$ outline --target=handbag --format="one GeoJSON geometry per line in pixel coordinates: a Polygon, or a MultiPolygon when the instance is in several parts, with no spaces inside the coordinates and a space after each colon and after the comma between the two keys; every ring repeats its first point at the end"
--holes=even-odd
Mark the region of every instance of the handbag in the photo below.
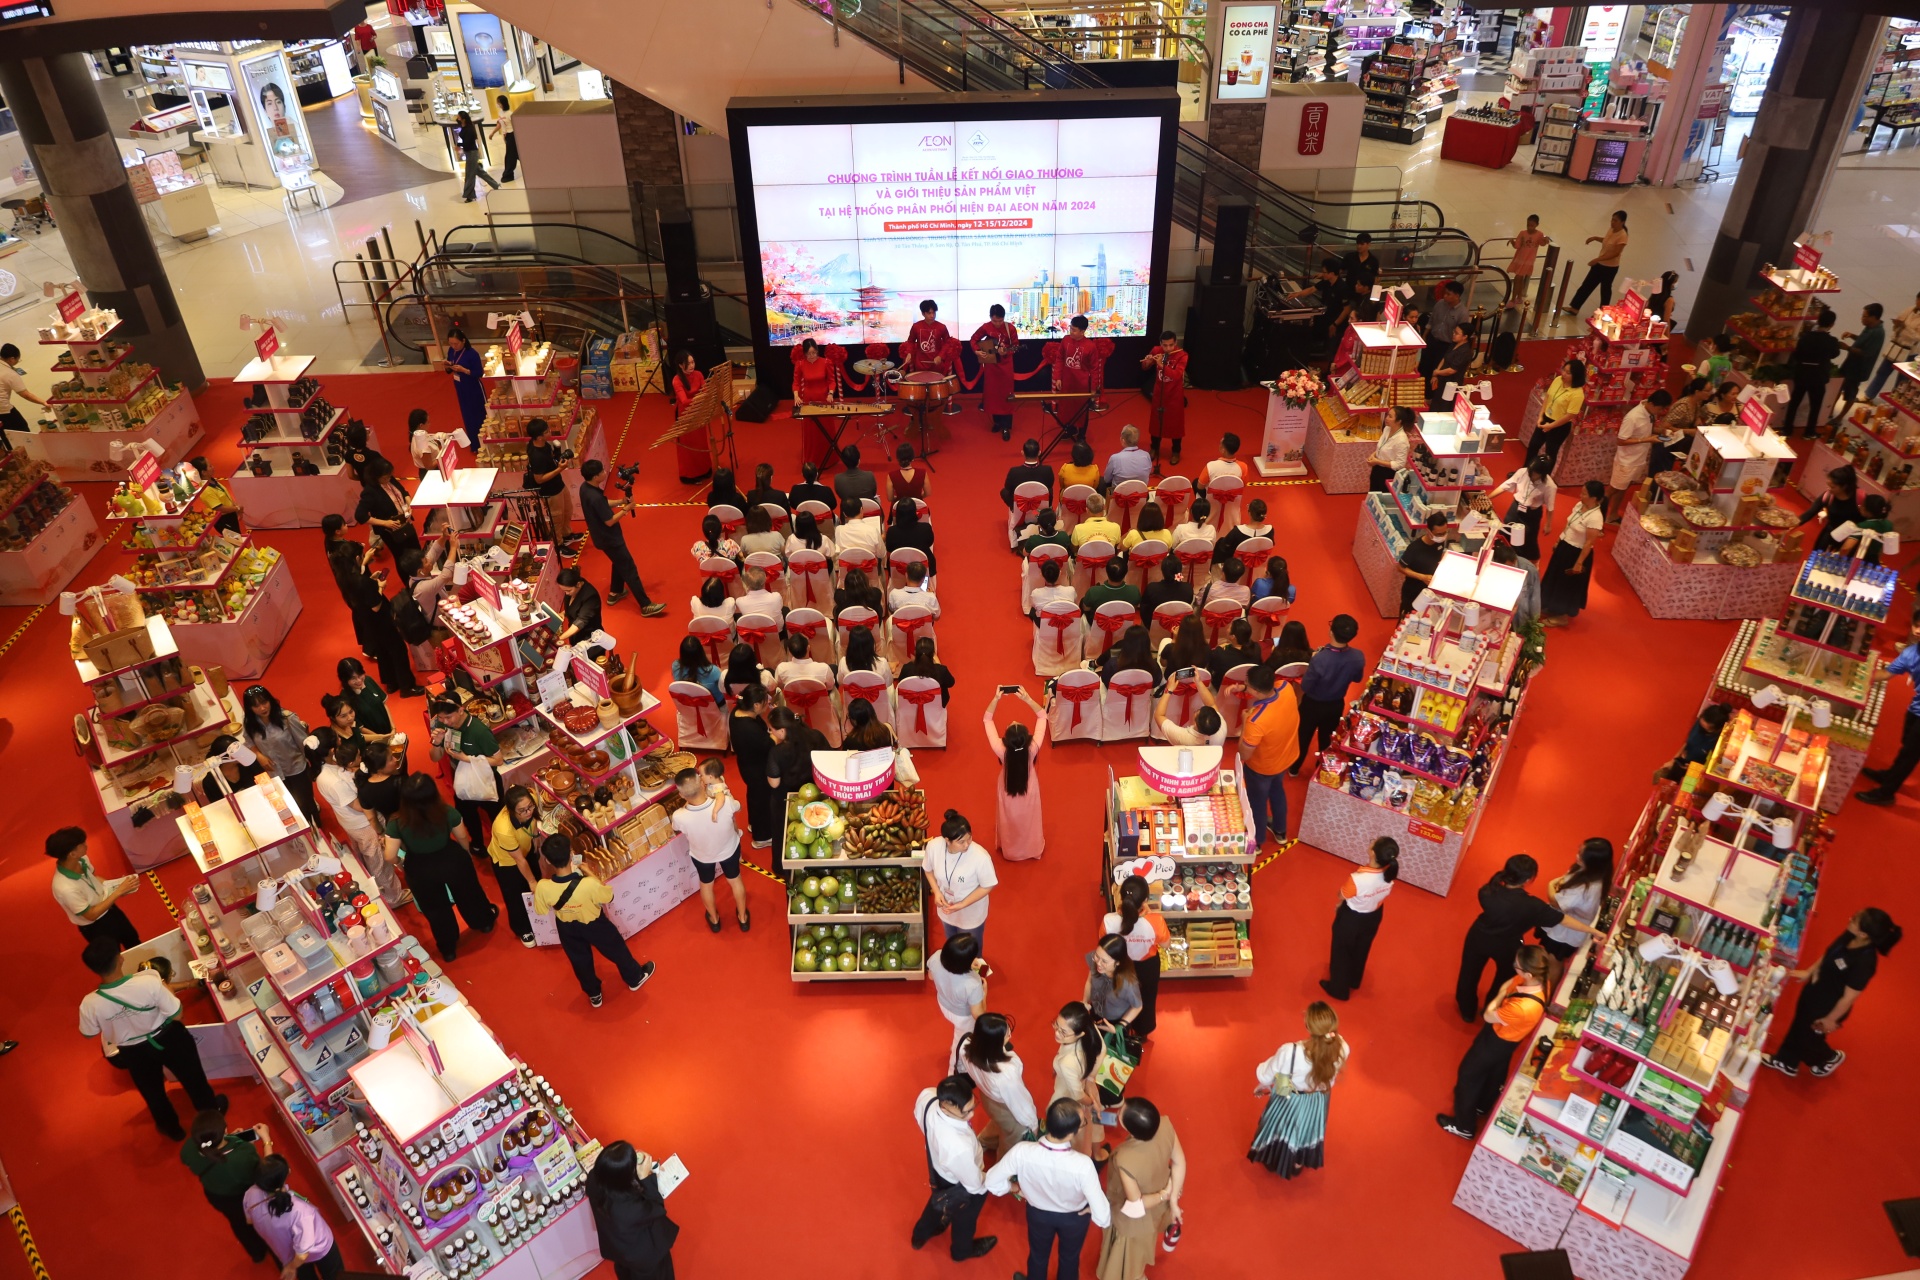
{"type": "Polygon", "coordinates": [[[1293,1072],[1297,1064],[1298,1042],[1292,1042],[1287,1047],[1290,1054],[1284,1075],[1277,1072],[1269,1087],[1270,1093],[1275,1096],[1289,1096],[1296,1092],[1293,1080],[1293,1072]]]}
{"type": "Polygon", "coordinates": [[[1093,1079],[1104,1094],[1116,1099],[1123,1094],[1125,1086],[1140,1063],[1139,1055],[1129,1049],[1124,1031],[1118,1026],[1101,1034],[1102,1049],[1093,1071],[1093,1079]]]}
{"type": "Polygon", "coordinates": [[[897,784],[903,787],[917,787],[921,781],[910,750],[903,746],[897,746],[895,752],[895,779],[897,784]]]}
{"type": "Polygon", "coordinates": [[[498,795],[493,768],[486,760],[466,759],[457,762],[454,774],[454,792],[456,799],[472,801],[497,801],[498,795]]]}
{"type": "Polygon", "coordinates": [[[930,1188],[929,1208],[937,1215],[943,1226],[971,1200],[971,1194],[960,1184],[946,1181],[934,1170],[931,1154],[929,1122],[929,1111],[938,1103],[935,1099],[929,1101],[921,1116],[930,1188]]]}

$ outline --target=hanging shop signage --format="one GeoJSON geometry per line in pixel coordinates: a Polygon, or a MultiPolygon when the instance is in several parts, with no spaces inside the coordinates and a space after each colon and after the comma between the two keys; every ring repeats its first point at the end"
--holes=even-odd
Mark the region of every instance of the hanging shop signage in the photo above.
{"type": "Polygon", "coordinates": [[[1214,100],[1265,100],[1269,93],[1269,78],[1276,37],[1277,5],[1225,5],[1223,17],[1224,25],[1214,100]]]}
{"type": "Polygon", "coordinates": [[[263,361],[270,360],[279,349],[280,345],[276,329],[269,325],[255,340],[256,351],[259,359],[263,361]]]}
{"type": "Polygon", "coordinates": [[[159,464],[157,458],[149,452],[143,452],[128,468],[130,481],[135,490],[144,490],[154,485],[159,475],[159,464]]]}
{"type": "Polygon", "coordinates": [[[468,582],[474,589],[477,596],[496,612],[500,608],[501,594],[499,586],[481,569],[474,568],[469,571],[468,582]]]}
{"type": "Polygon", "coordinates": [[[17,2],[0,4],[0,25],[53,17],[53,11],[50,0],[15,0],[17,2]]]}
{"type": "Polygon", "coordinates": [[[1302,105],[1297,142],[1297,153],[1304,156],[1320,155],[1324,150],[1330,113],[1330,106],[1324,102],[1310,102],[1302,105]]]}
{"type": "Polygon", "coordinates": [[[1402,313],[1402,301],[1400,295],[1396,292],[1389,291],[1383,301],[1382,322],[1385,329],[1390,332],[1400,324],[1402,313]]]}
{"type": "Polygon", "coordinates": [[[1468,390],[1464,385],[1457,389],[1453,404],[1453,412],[1460,434],[1463,439],[1470,432],[1474,418],[1474,410],[1468,390]]]}
{"type": "Polygon", "coordinates": [[[457,449],[453,442],[449,441],[444,445],[438,461],[438,470],[445,481],[451,488],[454,474],[458,468],[459,458],[457,449]]]}
{"type": "Polygon", "coordinates": [[[1768,427],[1772,414],[1771,402],[1764,396],[1756,394],[1746,400],[1740,411],[1739,420],[1755,435],[1764,434],[1768,427]]]}
{"type": "Polygon", "coordinates": [[[1725,84],[1707,85],[1703,91],[1696,118],[1704,120],[1715,120],[1725,113],[1729,86],[1725,84]]]}
{"type": "Polygon", "coordinates": [[[584,686],[598,699],[607,699],[611,696],[609,680],[605,671],[591,659],[582,655],[575,655],[570,665],[570,671],[578,683],[584,686]]]}
{"type": "Polygon", "coordinates": [[[1636,290],[1628,289],[1623,293],[1622,304],[1623,314],[1628,321],[1636,321],[1646,313],[1646,298],[1636,290]]]}

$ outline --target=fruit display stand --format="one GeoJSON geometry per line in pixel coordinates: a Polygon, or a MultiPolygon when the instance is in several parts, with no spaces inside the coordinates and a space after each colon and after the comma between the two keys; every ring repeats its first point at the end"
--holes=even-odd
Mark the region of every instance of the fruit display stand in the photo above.
{"type": "Polygon", "coordinates": [[[53,416],[34,423],[17,446],[49,465],[63,481],[123,479],[133,457],[127,447],[156,442],[170,459],[183,458],[202,433],[194,402],[182,389],[168,387],[153,367],[132,360],[132,346],[109,341],[122,322],[111,309],[75,310],[71,319],[40,328],[39,345],[68,347],[52,368],[68,380],[55,384],[47,402],[53,416]]]}
{"type": "Polygon", "coordinates": [[[1656,618],[1730,619],[1764,617],[1780,613],[1799,567],[1793,560],[1800,538],[1791,530],[1796,519],[1774,504],[1765,489],[1776,466],[1795,455],[1771,429],[1757,434],[1742,425],[1701,427],[1686,462],[1672,471],[1651,478],[1629,510],[1610,552],[1650,614],[1656,618]]]}
{"type": "Polygon", "coordinates": [[[1161,915],[1170,935],[1162,966],[1162,979],[1241,978],[1253,975],[1251,876],[1256,853],[1247,847],[1252,820],[1239,761],[1224,769],[1225,754],[1220,747],[1142,746],[1138,751],[1139,775],[1109,779],[1101,878],[1108,911],[1118,911],[1119,884],[1134,873],[1148,879],[1150,908],[1161,915]]]}
{"type": "Polygon", "coordinates": [[[1321,396],[1311,411],[1306,430],[1305,456],[1316,478],[1327,493],[1362,493],[1367,491],[1370,475],[1368,458],[1372,456],[1382,429],[1384,408],[1361,411],[1350,411],[1338,394],[1330,390],[1321,396]]]}
{"type": "Polygon", "coordinates": [[[57,480],[45,462],[19,449],[0,456],[0,607],[37,607],[47,604],[76,576],[92,556],[99,542],[99,529],[88,506],[57,480]]]}
{"type": "Polygon", "coordinates": [[[597,1234],[586,1198],[581,1152],[597,1150],[549,1082],[507,1054],[469,1005],[456,1003],[432,1013],[402,1018],[397,1037],[346,1070],[363,1102],[346,1166],[329,1172],[332,1189],[387,1269],[411,1276],[489,1276],[501,1280],[576,1280],[600,1265],[597,1234]]]}
{"type": "MultiPolygon", "coordinates": [[[[1826,308],[1821,296],[1842,292],[1835,275],[1819,265],[1819,254],[1796,244],[1796,266],[1784,268],[1765,265],[1760,273],[1770,287],[1754,298],[1755,310],[1729,316],[1723,327],[1745,349],[1736,353],[1730,376],[1743,383],[1752,379],[1756,370],[1766,366],[1781,366],[1780,382],[1787,381],[1785,362],[1808,324],[1826,308]]],[[[1829,378],[1812,421],[1823,424],[1831,416],[1841,383],[1837,375],[1829,378]]],[[[1785,424],[1785,407],[1782,403],[1772,409],[1767,425],[1776,430],[1785,424]]]]}
{"type": "Polygon", "coordinates": [[[580,464],[590,459],[608,463],[610,453],[596,407],[582,404],[576,389],[564,387],[552,345],[541,341],[510,352],[509,344],[495,345],[484,352],[482,381],[487,395],[487,414],[481,428],[478,465],[497,469],[515,488],[526,468],[527,424],[536,417],[548,422],[548,442],[571,453],[563,458],[563,478],[570,494],[578,495],[580,464]]]}
{"type": "MultiPolygon", "coordinates": [[[[346,408],[333,406],[321,393],[321,383],[308,375],[313,357],[280,354],[250,361],[234,378],[236,384],[253,384],[253,393],[245,405],[253,412],[240,431],[244,462],[226,481],[251,527],[268,529],[316,527],[327,514],[339,514],[351,522],[362,490],[346,467],[343,434],[350,420],[346,408]]],[[[377,434],[368,428],[368,448],[378,449],[377,434]]]]}
{"type": "Polygon", "coordinates": [[[131,865],[143,870],[182,855],[186,849],[175,826],[154,810],[171,795],[177,765],[197,765],[206,758],[210,741],[225,733],[237,733],[242,714],[237,693],[229,688],[222,673],[204,671],[185,660],[165,619],[151,616],[138,626],[115,631],[90,626],[85,620],[99,602],[97,589],[80,600],[75,637],[92,632],[74,663],[94,705],[76,719],[97,797],[112,832],[131,865]]]}
{"type": "Polygon", "coordinates": [[[1920,361],[1894,364],[1897,377],[1880,398],[1879,405],[1857,404],[1837,428],[1822,427],[1819,438],[1810,444],[1806,462],[1795,483],[1808,499],[1817,499],[1825,492],[1827,475],[1838,466],[1851,465],[1858,476],[1861,495],[1878,494],[1888,500],[1895,529],[1905,538],[1920,538],[1920,440],[1920,361]]]}
{"type": "Polygon", "coordinates": [[[1446,895],[1495,784],[1530,681],[1529,637],[1511,630],[1510,617],[1525,582],[1524,572],[1477,557],[1446,553],[1427,593],[1432,602],[1407,615],[1388,642],[1366,691],[1339,724],[1334,745],[1323,753],[1308,789],[1299,829],[1299,840],[1364,866],[1373,840],[1387,835],[1401,842],[1402,880],[1438,894],[1446,895]]]}
{"type": "Polygon", "coordinates": [[[816,751],[812,756],[815,780],[789,796],[784,832],[788,903],[787,921],[792,932],[788,971],[794,982],[897,979],[924,981],[929,945],[923,875],[927,827],[925,795],[920,790],[894,787],[892,752],[884,749],[870,752],[816,751]]]}

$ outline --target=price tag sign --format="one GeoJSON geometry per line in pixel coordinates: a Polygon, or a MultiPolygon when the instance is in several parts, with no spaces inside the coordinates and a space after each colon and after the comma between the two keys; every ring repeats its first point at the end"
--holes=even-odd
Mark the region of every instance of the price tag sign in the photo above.
{"type": "Polygon", "coordinates": [[[1463,386],[1457,390],[1453,404],[1453,414],[1459,429],[1459,434],[1463,437],[1470,431],[1474,416],[1474,410],[1468,390],[1463,386]]]}
{"type": "Polygon", "coordinates": [[[57,301],[58,312],[63,322],[70,323],[86,311],[86,305],[79,291],[71,291],[57,301]]]}
{"type": "Polygon", "coordinates": [[[1819,267],[1823,256],[1820,251],[1808,245],[1796,243],[1793,260],[1796,267],[1807,272],[1815,272],[1819,267]]]}
{"type": "Polygon", "coordinates": [[[468,584],[474,587],[476,595],[494,609],[498,611],[502,597],[499,586],[482,570],[476,567],[469,570],[468,584]]]}
{"type": "Polygon", "coordinates": [[[610,687],[606,673],[588,657],[577,656],[572,659],[570,670],[575,680],[600,699],[610,698],[610,687]]]}
{"type": "Polygon", "coordinates": [[[1624,292],[1622,300],[1622,307],[1623,313],[1628,319],[1637,320],[1646,313],[1646,299],[1636,290],[1629,289],[1624,292]]]}
{"type": "Polygon", "coordinates": [[[1739,417],[1740,422],[1754,434],[1763,434],[1768,428],[1772,413],[1769,400],[1759,395],[1751,396],[1742,406],[1739,417]]]}
{"type": "Polygon", "coordinates": [[[563,1134],[557,1134],[553,1141],[534,1157],[534,1168],[541,1182],[550,1190],[558,1190],[570,1184],[581,1172],[579,1163],[572,1150],[569,1142],[563,1134]]]}
{"type": "Polygon", "coordinates": [[[137,489],[144,489],[153,485],[158,477],[160,468],[157,460],[151,453],[143,452],[129,468],[129,476],[132,483],[137,489]]]}
{"type": "Polygon", "coordinates": [[[438,461],[439,473],[449,486],[452,486],[454,474],[458,470],[459,458],[457,447],[452,441],[448,441],[443,448],[438,461]]]}
{"type": "Polygon", "coordinates": [[[510,327],[506,335],[505,342],[510,358],[516,360],[522,349],[523,343],[522,329],[519,321],[515,320],[510,327]]]}
{"type": "Polygon", "coordinates": [[[1389,292],[1383,301],[1382,322],[1389,334],[1399,325],[1402,314],[1402,300],[1398,292],[1389,292]]]}
{"type": "Polygon", "coordinates": [[[1410,834],[1435,843],[1443,843],[1449,833],[1447,829],[1431,822],[1418,819],[1409,820],[1407,829],[1410,834]]]}
{"type": "Polygon", "coordinates": [[[269,327],[256,338],[254,343],[258,357],[263,361],[270,360],[280,348],[277,330],[269,327]]]}

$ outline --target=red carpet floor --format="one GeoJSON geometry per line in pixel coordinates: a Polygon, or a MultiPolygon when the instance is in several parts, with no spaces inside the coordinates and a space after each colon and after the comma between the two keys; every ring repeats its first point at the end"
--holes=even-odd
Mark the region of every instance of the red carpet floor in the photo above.
{"type": "MultiPolygon", "coordinates": [[[[1674,753],[1733,625],[1651,621],[1604,553],[1589,613],[1554,636],[1491,808],[1448,899],[1405,888],[1391,900],[1364,991],[1340,1010],[1353,1061],[1333,1097],[1326,1169],[1284,1184],[1243,1158],[1257,1119],[1253,1066],[1297,1032],[1325,962],[1328,924],[1348,863],[1299,846],[1256,877],[1255,978],[1166,984],[1159,1031],[1134,1088],[1176,1120],[1191,1158],[1186,1239],[1152,1274],[1169,1277],[1269,1275],[1280,1258],[1308,1250],[1331,1275],[1491,1278],[1512,1242],[1449,1204],[1469,1149],[1433,1126],[1468,1038],[1448,995],[1475,888],[1507,854],[1526,850],[1557,871],[1588,834],[1625,838],[1654,767],[1674,753]]],[[[684,1157],[692,1178],[672,1199],[680,1274],[696,1278],[805,1269],[854,1280],[952,1275],[942,1248],[911,1253],[906,1236],[924,1195],[923,1155],[908,1109],[916,1091],[940,1076],[949,1030],[922,984],[791,984],[779,892],[750,876],[755,930],[711,935],[691,902],[635,939],[661,972],[639,997],[613,986],[603,1010],[590,1010],[557,952],[525,952],[504,931],[465,946],[453,974],[508,1047],[554,1081],[593,1133],[684,1157]]],[[[13,977],[0,1000],[0,1033],[24,1042],[0,1067],[8,1102],[0,1152],[52,1277],[191,1273],[203,1280],[257,1276],[116,1072],[74,1030],[74,1004],[88,988],[73,933],[48,899],[43,835],[66,822],[105,832],[68,741],[68,720],[85,702],[64,655],[61,618],[49,609],[0,658],[0,756],[10,801],[0,813],[0,966],[13,977]]],[[[1903,1063],[1919,1048],[1920,944],[1895,953],[1839,1039],[1850,1060],[1829,1080],[1762,1075],[1691,1275],[1853,1280],[1904,1265],[1879,1202],[1920,1193],[1920,1120],[1903,1063]]],[[[942,655],[958,675],[952,749],[919,757],[934,807],[956,806],[990,829],[992,763],[978,715],[995,683],[1033,679],[995,492],[1018,447],[993,438],[972,409],[954,420],[932,487],[942,563],[942,655]]],[[[1072,744],[1042,757],[1048,847],[1044,860],[1006,865],[993,904],[993,1007],[1014,1016],[1031,1087],[1045,1096],[1051,1015],[1081,991],[1083,954],[1095,936],[1100,801],[1108,771],[1131,772],[1132,748],[1072,744]]],[[[610,611],[613,628],[647,671],[663,672],[685,624],[696,513],[663,451],[642,451],[667,423],[664,400],[605,405],[614,436],[632,416],[621,457],[646,460],[645,509],[627,535],[668,618],[643,622],[630,604],[610,611]]],[[[1300,484],[1264,488],[1314,641],[1338,611],[1356,615],[1369,654],[1386,635],[1348,553],[1359,501],[1300,484]]],[[[1911,788],[1892,811],[1847,806],[1812,935],[1823,946],[1856,907],[1874,903],[1920,924],[1920,886],[1911,869],[1920,799],[1911,788]]],[[[266,679],[287,704],[311,716],[352,636],[310,531],[265,534],[293,560],[306,609],[266,679]]],[[[443,379],[399,374],[329,379],[328,394],[396,438],[413,403],[455,417],[443,379]]],[[[1193,393],[1191,471],[1224,429],[1257,438],[1263,392],[1193,393]]],[[[785,417],[739,430],[744,473],[762,458],[796,479],[798,434],[785,417]]],[[[1025,1257],[1017,1205],[994,1202],[981,1220],[1001,1249],[963,1274],[1004,1277],[1025,1257]]],[[[1496,417],[1511,423],[1557,346],[1526,347],[1527,373],[1500,378],[1496,417]]],[[[202,399],[204,421],[221,441],[238,434],[237,395],[221,386],[202,399]]],[[[1143,401],[1118,395],[1094,431],[1103,457],[1125,422],[1146,423],[1143,401]]],[[[169,925],[157,896],[144,889],[127,906],[145,933],[169,925]]],[[[233,1086],[234,1116],[248,1122],[268,1114],[258,1087],[233,1086]]],[[[19,1251],[0,1243],[0,1278],[28,1275],[19,1251]]],[[[81,581],[102,580],[120,553],[104,550],[81,581]]],[[[178,862],[162,873],[177,900],[191,877],[178,862]]],[[[366,1260],[357,1235],[339,1223],[350,1259],[366,1260]]],[[[94,843],[103,873],[119,869],[103,837],[94,843]]],[[[1889,757],[1898,717],[1891,716],[1875,758],[1889,757]]],[[[27,619],[0,610],[0,637],[27,619]]],[[[412,729],[420,703],[397,708],[412,729]]],[[[97,509],[107,486],[83,486],[97,509]]]]}

